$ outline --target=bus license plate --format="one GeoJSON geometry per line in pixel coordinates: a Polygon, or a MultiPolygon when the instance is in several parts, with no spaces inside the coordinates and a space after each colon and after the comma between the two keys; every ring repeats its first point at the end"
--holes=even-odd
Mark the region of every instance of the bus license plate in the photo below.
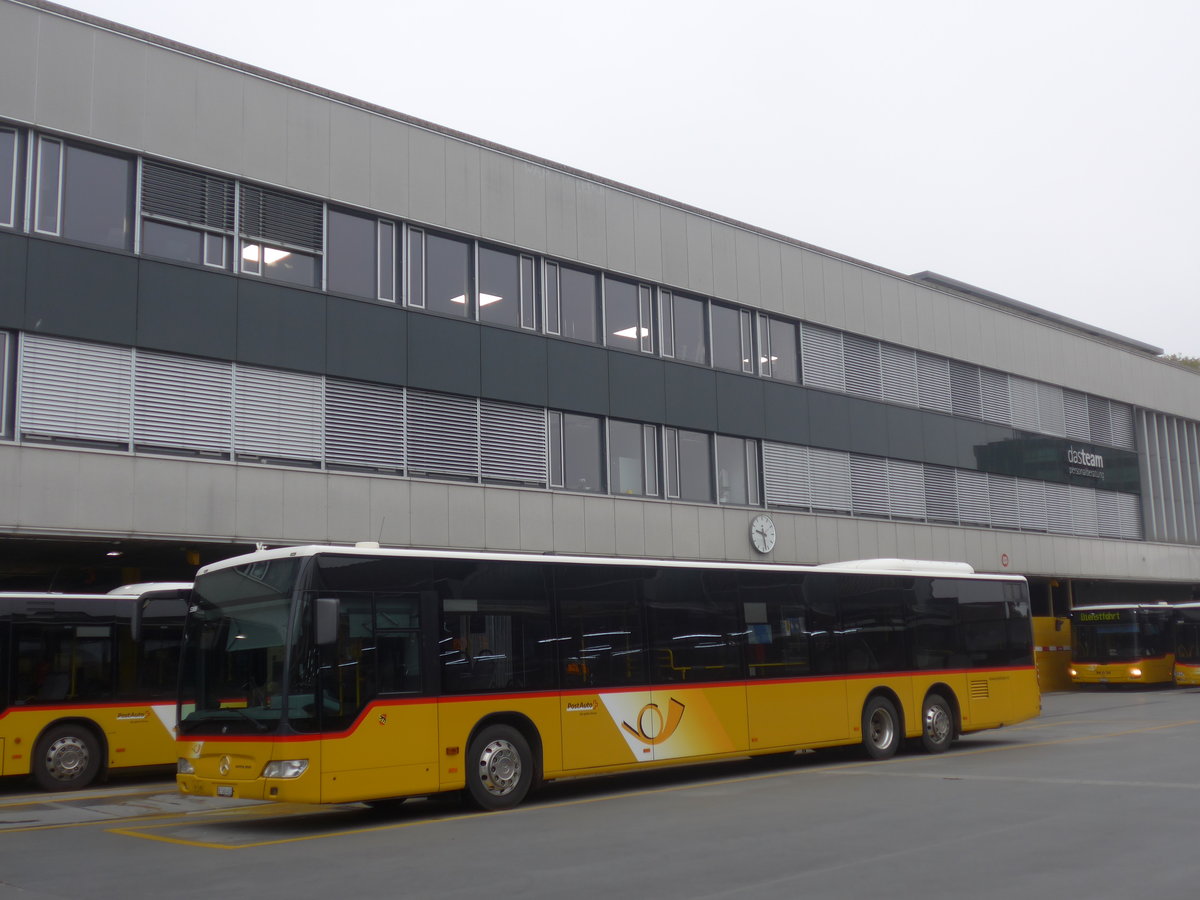
{"type": "Polygon", "coordinates": [[[228,797],[232,798],[234,795],[234,787],[222,785],[217,787],[217,797],[228,797]]]}

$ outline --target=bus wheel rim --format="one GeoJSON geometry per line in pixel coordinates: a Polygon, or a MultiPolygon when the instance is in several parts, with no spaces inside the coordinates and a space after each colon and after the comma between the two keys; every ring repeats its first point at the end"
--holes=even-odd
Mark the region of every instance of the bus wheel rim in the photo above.
{"type": "Polygon", "coordinates": [[[78,737],[68,736],[54,741],[47,750],[45,761],[47,772],[58,781],[70,781],[76,779],[86,770],[90,760],[87,747],[78,737]]]}
{"type": "Polygon", "coordinates": [[[479,773],[484,787],[492,796],[502,797],[512,792],[518,785],[522,772],[522,764],[519,752],[513,744],[505,740],[497,740],[491,742],[483,749],[479,761],[479,773]]]}
{"type": "Polygon", "coordinates": [[[950,718],[946,710],[938,704],[930,707],[926,712],[925,719],[925,727],[926,735],[933,741],[940,743],[945,741],[950,733],[950,718]]]}
{"type": "Polygon", "coordinates": [[[878,708],[873,711],[870,720],[870,738],[874,746],[882,748],[889,746],[893,739],[893,722],[891,716],[883,708],[878,708]]]}

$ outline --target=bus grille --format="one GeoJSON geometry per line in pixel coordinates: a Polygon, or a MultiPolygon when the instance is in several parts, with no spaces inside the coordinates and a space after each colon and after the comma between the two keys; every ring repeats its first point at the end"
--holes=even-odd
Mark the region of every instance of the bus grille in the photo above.
{"type": "Polygon", "coordinates": [[[989,699],[990,695],[989,690],[989,684],[987,680],[972,680],[969,684],[969,693],[971,699],[982,700],[989,699]]]}

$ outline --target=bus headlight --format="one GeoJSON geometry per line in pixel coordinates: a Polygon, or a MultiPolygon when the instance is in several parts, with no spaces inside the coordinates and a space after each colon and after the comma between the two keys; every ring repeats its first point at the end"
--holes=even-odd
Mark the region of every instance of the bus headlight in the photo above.
{"type": "Polygon", "coordinates": [[[280,760],[268,762],[263,770],[262,777],[269,778],[289,779],[301,776],[308,769],[308,759],[296,759],[294,760],[280,760]]]}
{"type": "Polygon", "coordinates": [[[194,774],[195,770],[191,761],[185,758],[178,758],[177,763],[177,774],[184,774],[189,775],[194,774]]]}
{"type": "Polygon", "coordinates": [[[1138,678],[1142,676],[1142,671],[1139,667],[1134,667],[1130,669],[1129,673],[1131,677],[1138,678]]]}
{"type": "Polygon", "coordinates": [[[1078,673],[1074,667],[1070,667],[1068,671],[1070,677],[1076,677],[1078,673]]]}

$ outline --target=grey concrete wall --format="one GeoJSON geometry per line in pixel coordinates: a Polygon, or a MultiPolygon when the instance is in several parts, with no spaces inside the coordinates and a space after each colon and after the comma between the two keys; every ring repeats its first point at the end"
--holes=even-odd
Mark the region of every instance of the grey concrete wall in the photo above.
{"type": "Polygon", "coordinates": [[[1200,419],[1200,376],[1069,331],[976,304],[903,279],[511,154],[179,52],[5,0],[0,0],[0,117],[239,176],[305,193],[721,298],[1194,419],[1200,419]]]}
{"type": "Polygon", "coordinates": [[[0,534],[179,538],[184,540],[284,544],[379,540],[383,545],[617,555],[639,557],[814,563],[860,558],[893,557],[964,560],[982,571],[1061,577],[1190,582],[1200,581],[1200,553],[1182,546],[1075,538],[770,511],[779,534],[776,549],[766,558],[750,549],[749,522],[760,510],[404,479],[7,444],[0,446],[0,534]]]}

